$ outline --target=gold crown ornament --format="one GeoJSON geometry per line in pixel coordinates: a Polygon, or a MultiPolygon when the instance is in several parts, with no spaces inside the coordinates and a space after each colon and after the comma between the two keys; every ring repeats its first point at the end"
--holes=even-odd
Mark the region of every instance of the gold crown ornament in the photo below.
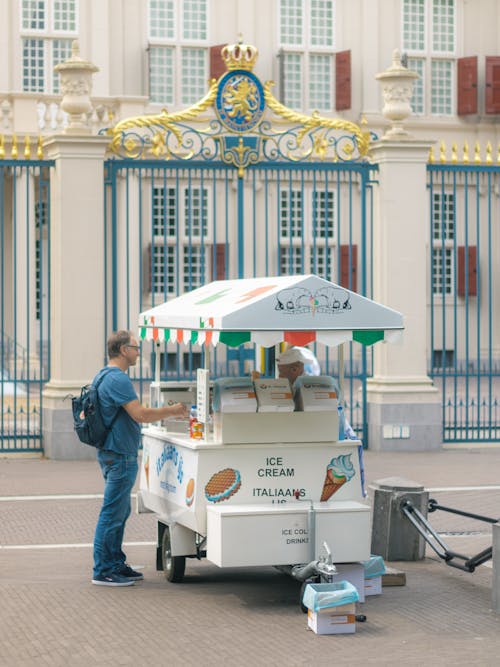
{"type": "Polygon", "coordinates": [[[221,51],[221,56],[225,63],[227,70],[241,70],[252,71],[258,56],[258,50],[255,46],[244,44],[241,40],[236,44],[229,44],[223,47],[221,51]]]}

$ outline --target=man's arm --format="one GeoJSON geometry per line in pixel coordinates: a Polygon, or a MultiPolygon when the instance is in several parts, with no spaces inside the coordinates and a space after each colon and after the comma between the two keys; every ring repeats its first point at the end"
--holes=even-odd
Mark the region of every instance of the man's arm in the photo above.
{"type": "Polygon", "coordinates": [[[142,405],[137,398],[136,399],[127,403],[122,406],[133,420],[139,423],[150,423],[170,417],[187,418],[188,416],[188,411],[186,407],[183,403],[177,403],[170,406],[165,406],[157,408],[150,408],[142,405]]]}

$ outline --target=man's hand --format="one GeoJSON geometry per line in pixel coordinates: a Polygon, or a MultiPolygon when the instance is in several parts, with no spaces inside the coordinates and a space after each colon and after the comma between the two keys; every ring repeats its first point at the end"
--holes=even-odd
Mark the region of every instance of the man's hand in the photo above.
{"type": "Polygon", "coordinates": [[[150,423],[171,417],[176,417],[186,419],[188,418],[188,408],[182,403],[177,403],[170,406],[166,406],[154,408],[147,407],[140,404],[138,399],[135,400],[123,405],[124,410],[125,409],[132,419],[139,423],[150,423]]]}
{"type": "Polygon", "coordinates": [[[187,407],[184,403],[177,403],[166,407],[168,413],[166,414],[166,418],[175,417],[182,419],[188,419],[189,413],[187,407]]]}

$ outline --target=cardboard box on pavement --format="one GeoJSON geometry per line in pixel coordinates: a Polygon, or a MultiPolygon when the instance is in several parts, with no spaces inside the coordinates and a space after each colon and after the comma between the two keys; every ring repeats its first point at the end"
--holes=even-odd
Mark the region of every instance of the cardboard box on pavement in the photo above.
{"type": "Polygon", "coordinates": [[[315,612],[310,609],[308,611],[308,627],[312,629],[316,634],[346,634],[355,632],[356,624],[356,606],[355,602],[340,606],[321,610],[315,612]]]}

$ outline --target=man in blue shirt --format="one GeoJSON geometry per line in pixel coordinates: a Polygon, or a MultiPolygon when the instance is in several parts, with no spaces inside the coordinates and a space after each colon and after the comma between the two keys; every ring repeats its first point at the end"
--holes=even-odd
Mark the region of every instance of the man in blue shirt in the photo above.
{"type": "Polygon", "coordinates": [[[138,468],[137,458],[141,433],[140,424],[154,422],[169,417],[187,418],[187,408],[182,403],[156,408],[145,407],[140,402],[127,372],[130,367],[135,365],[140,355],[138,341],[130,331],[121,330],[113,333],[108,340],[109,364],[96,375],[94,382],[104,375],[98,390],[99,401],[105,423],[114,423],[103,448],[98,451],[97,456],[105,481],[104,498],[96,528],[94,542],[94,566],[92,584],[108,586],[130,586],[144,576],[127,565],[122,546],[125,524],[131,510],[130,494],[136,479],[138,468]]]}

